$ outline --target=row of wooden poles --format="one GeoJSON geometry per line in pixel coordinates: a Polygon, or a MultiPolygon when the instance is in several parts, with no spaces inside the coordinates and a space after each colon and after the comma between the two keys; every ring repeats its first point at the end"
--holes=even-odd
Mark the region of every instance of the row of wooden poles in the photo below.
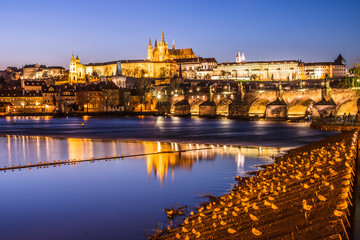
{"type": "Polygon", "coordinates": [[[34,168],[38,168],[52,166],[69,165],[73,165],[78,163],[85,162],[103,161],[119,159],[128,158],[147,156],[149,155],[168,154],[179,153],[193,151],[206,150],[213,149],[212,147],[208,147],[206,148],[192,149],[173,151],[168,151],[149,153],[132,154],[128,155],[109,156],[101,157],[96,158],[92,157],[88,159],[77,159],[61,160],[57,160],[42,162],[30,163],[29,161],[28,165],[15,165],[0,167],[0,171],[14,170],[19,169],[19,170],[28,168],[29,169],[34,168]]]}

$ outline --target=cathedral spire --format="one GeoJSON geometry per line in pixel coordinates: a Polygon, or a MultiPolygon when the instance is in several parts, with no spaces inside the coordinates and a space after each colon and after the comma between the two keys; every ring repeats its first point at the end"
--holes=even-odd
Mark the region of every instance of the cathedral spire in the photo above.
{"type": "Polygon", "coordinates": [[[155,37],[155,43],[154,47],[157,47],[157,39],[155,37]]]}
{"type": "Polygon", "coordinates": [[[164,36],[164,32],[162,32],[161,43],[161,44],[165,44],[164,36]]]}
{"type": "Polygon", "coordinates": [[[175,41],[173,37],[173,43],[172,48],[174,51],[175,47],[175,41]]]}
{"type": "Polygon", "coordinates": [[[151,36],[149,39],[149,46],[151,46],[151,36]]]}

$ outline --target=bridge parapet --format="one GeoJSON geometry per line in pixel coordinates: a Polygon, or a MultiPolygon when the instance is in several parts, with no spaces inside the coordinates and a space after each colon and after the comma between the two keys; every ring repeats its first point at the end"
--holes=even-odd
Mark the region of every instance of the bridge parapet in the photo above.
{"type": "MultiPolygon", "coordinates": [[[[335,103],[330,106],[320,104],[322,100],[322,89],[313,89],[303,89],[285,90],[283,93],[283,99],[286,104],[285,118],[289,119],[298,118],[304,118],[310,116],[321,116],[350,114],[355,115],[357,112],[356,104],[359,97],[356,90],[352,89],[332,89],[332,98],[335,103]],[[314,107],[317,102],[319,106],[315,110],[314,107]]],[[[230,104],[239,98],[239,92],[228,92],[220,93],[218,92],[213,94],[213,100],[217,108],[216,113],[220,115],[235,117],[253,117],[251,116],[265,117],[267,108],[269,103],[274,102],[277,98],[277,91],[273,90],[255,90],[248,92],[246,92],[241,104],[233,104],[229,111],[230,104]],[[242,109],[236,109],[237,107],[242,109]]],[[[191,111],[192,115],[199,115],[199,105],[210,99],[209,93],[200,93],[192,93],[175,95],[171,96],[170,101],[172,106],[183,99],[187,99],[191,107],[191,111]]],[[[282,107],[281,116],[284,114],[284,107],[282,107]]],[[[269,112],[276,112],[274,109],[269,112]]]]}

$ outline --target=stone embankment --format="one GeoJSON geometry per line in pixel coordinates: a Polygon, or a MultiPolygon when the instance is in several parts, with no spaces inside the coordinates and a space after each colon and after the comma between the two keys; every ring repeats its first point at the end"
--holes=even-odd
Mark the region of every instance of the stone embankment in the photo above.
{"type": "Polygon", "coordinates": [[[231,193],[220,197],[215,201],[205,204],[189,217],[188,216],[180,226],[168,226],[167,230],[155,234],[152,239],[349,239],[348,231],[351,227],[349,219],[349,209],[352,205],[352,194],[356,165],[358,142],[358,132],[354,130],[350,132],[345,132],[318,142],[301,147],[291,151],[286,155],[276,159],[275,163],[265,166],[265,170],[256,172],[254,177],[248,178],[237,178],[238,184],[232,189],[231,193]]]}

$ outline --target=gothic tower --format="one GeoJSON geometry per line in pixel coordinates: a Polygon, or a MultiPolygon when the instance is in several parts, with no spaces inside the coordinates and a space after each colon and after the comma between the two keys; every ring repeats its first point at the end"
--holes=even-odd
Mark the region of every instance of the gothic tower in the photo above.
{"type": "Polygon", "coordinates": [[[149,42],[147,53],[147,60],[152,60],[153,56],[153,49],[151,43],[151,39],[150,37],[149,42]]]}

